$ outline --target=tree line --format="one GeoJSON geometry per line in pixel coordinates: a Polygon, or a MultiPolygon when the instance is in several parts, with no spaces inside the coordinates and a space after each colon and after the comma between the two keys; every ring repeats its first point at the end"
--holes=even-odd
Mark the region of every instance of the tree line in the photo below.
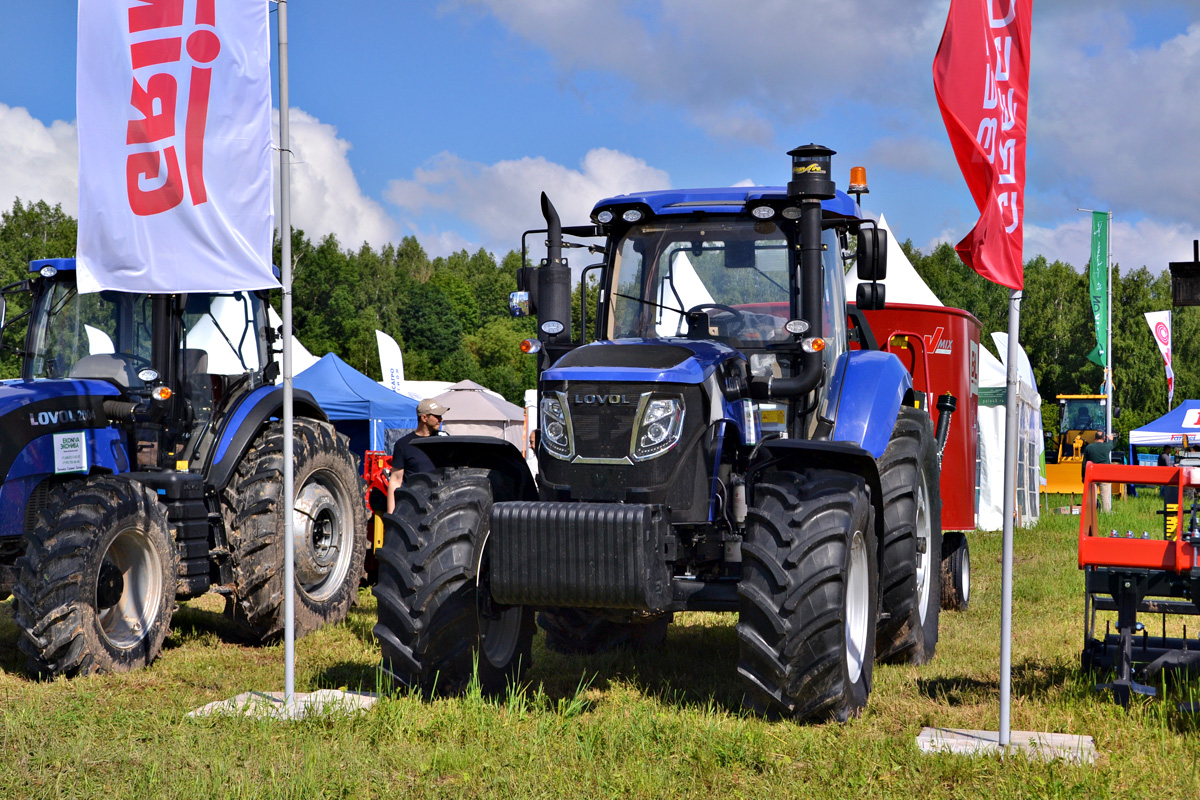
{"type": "MultiPolygon", "coordinates": [[[[301,342],[317,356],[331,351],[375,380],[381,377],[375,329],[392,334],[404,353],[406,378],[414,380],[475,380],[517,403],[536,380],[534,358],[519,352],[520,341],[536,335],[533,320],[510,318],[507,308],[508,294],[515,290],[520,254],[512,251],[499,260],[483,249],[431,259],[413,236],[377,249],[365,244],[355,250],[345,248],[332,234],[313,242],[302,230],[292,230],[294,328],[301,342]]],[[[1030,358],[1043,400],[1044,422],[1049,430],[1057,425],[1056,394],[1100,393],[1103,370],[1086,358],[1096,343],[1085,275],[1070,264],[1036,256],[1027,261],[1019,338],[1030,358]]],[[[1112,266],[1112,345],[1116,406],[1123,411],[1114,424],[1122,434],[1168,411],[1163,364],[1143,313],[1171,308],[1170,276],[1164,264],[1127,270],[1112,266]]],[[[924,254],[909,241],[901,245],[918,273],[946,305],[967,310],[982,322],[982,345],[997,355],[989,333],[1007,330],[1008,289],[985,281],[962,263],[949,243],[924,254]]],[[[17,201],[0,215],[0,282],[6,284],[26,277],[31,259],[74,256],[77,222],[58,206],[17,201]]],[[[1200,308],[1176,308],[1172,316],[1177,400],[1200,397],[1200,367],[1189,358],[1200,346],[1200,308]]],[[[14,349],[23,331],[8,331],[0,361],[0,377],[16,377],[18,364],[14,349]]],[[[9,320],[22,309],[22,297],[10,298],[9,320]]],[[[281,263],[280,241],[275,239],[275,263],[281,263]]],[[[579,292],[576,288],[576,326],[579,318],[579,292]]],[[[594,307],[595,291],[588,290],[589,301],[594,307]]]]}

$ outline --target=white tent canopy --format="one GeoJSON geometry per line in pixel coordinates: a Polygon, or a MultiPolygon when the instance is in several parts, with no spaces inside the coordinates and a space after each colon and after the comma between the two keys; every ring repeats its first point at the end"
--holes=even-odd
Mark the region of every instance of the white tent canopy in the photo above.
{"type": "MultiPolygon", "coordinates": [[[[981,345],[979,349],[979,454],[980,466],[977,485],[977,527],[981,530],[1001,530],[1003,526],[1004,451],[1006,420],[1006,366],[981,345]]],[[[1027,356],[1022,348],[1018,368],[1018,441],[1016,488],[1016,510],[1018,523],[1026,527],[1035,524],[1039,515],[1040,467],[1043,442],[1041,418],[1041,401],[1027,356]]],[[[1007,333],[992,333],[999,352],[1007,356],[1007,333]]]]}

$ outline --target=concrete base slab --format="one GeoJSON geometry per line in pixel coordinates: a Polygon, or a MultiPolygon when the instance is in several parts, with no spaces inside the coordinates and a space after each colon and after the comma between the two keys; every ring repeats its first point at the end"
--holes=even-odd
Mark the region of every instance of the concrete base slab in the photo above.
{"type": "MultiPolygon", "coordinates": [[[[1010,741],[1009,752],[1020,752],[1030,758],[1049,761],[1059,759],[1076,763],[1094,764],[1096,753],[1092,736],[1023,731],[1010,731],[1010,741]]],[[[925,727],[917,738],[918,747],[925,752],[955,753],[969,755],[1005,754],[999,743],[999,733],[995,731],[969,730],[925,727]]]]}
{"type": "Polygon", "coordinates": [[[291,702],[287,703],[283,692],[245,692],[229,700],[213,702],[188,713],[187,717],[200,717],[216,715],[262,717],[283,720],[295,720],[328,713],[355,713],[369,709],[378,701],[376,694],[333,690],[320,690],[312,693],[294,693],[291,702]]]}

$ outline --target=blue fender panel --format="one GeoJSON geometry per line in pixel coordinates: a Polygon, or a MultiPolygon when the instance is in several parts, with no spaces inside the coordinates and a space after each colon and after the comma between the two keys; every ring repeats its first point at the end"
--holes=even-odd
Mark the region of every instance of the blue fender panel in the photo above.
{"type": "MultiPolygon", "coordinates": [[[[283,388],[274,386],[262,386],[242,397],[231,411],[226,411],[216,447],[207,474],[207,483],[218,490],[224,489],[255,435],[270,419],[281,419],[283,412],[283,388]]],[[[328,422],[328,417],[308,391],[293,389],[293,412],[295,417],[309,417],[328,422]]]]}
{"type": "Polygon", "coordinates": [[[912,388],[911,376],[894,354],[878,351],[850,351],[839,357],[829,389],[829,407],[835,424],[832,441],[854,442],[878,459],[883,453],[890,439],[905,394],[912,388]]]}

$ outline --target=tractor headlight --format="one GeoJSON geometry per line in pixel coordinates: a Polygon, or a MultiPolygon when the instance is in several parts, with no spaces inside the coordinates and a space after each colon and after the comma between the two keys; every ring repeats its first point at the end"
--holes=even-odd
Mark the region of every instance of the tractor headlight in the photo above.
{"type": "Polygon", "coordinates": [[[668,451],[678,443],[683,429],[684,412],[683,399],[678,396],[652,398],[647,402],[640,418],[633,449],[633,461],[643,461],[656,457],[668,451]]]}
{"type": "Polygon", "coordinates": [[[570,417],[565,404],[560,397],[543,397],[540,402],[541,419],[540,424],[540,434],[543,447],[552,455],[561,459],[570,459],[572,450],[571,441],[570,417]]]}

